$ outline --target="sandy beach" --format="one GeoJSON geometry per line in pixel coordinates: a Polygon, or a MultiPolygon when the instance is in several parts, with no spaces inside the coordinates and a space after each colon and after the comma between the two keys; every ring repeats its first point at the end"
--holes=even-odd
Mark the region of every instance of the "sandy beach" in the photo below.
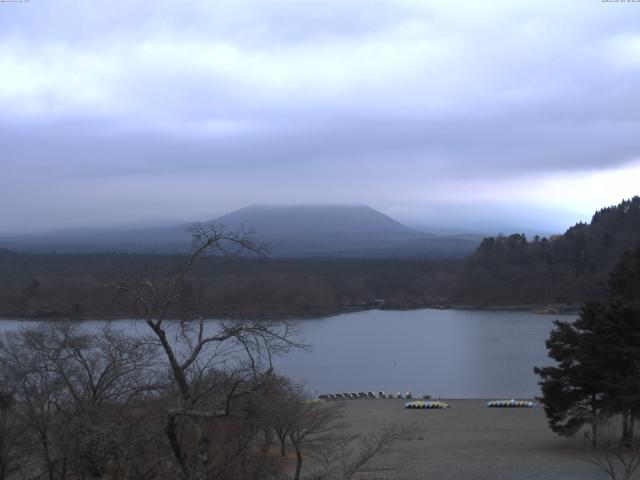
{"type": "Polygon", "coordinates": [[[467,479],[478,480],[585,480],[606,479],[604,475],[587,461],[582,446],[582,439],[567,439],[559,437],[550,431],[542,408],[495,409],[485,407],[486,400],[445,400],[451,408],[444,410],[406,410],[403,399],[345,400],[345,420],[350,431],[369,434],[392,425],[409,426],[419,431],[399,442],[392,452],[379,460],[378,464],[394,468],[390,471],[373,472],[362,477],[371,480],[420,480],[424,479],[453,480],[467,479]]]}

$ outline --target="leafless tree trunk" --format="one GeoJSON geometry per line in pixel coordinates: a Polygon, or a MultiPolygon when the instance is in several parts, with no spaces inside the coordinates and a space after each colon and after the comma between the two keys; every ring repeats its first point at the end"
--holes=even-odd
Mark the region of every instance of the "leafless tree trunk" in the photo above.
{"type": "Polygon", "coordinates": [[[292,341],[293,330],[287,322],[249,321],[222,322],[214,333],[207,332],[202,318],[188,318],[179,322],[168,320],[179,300],[179,293],[187,275],[193,270],[199,261],[213,254],[236,256],[245,252],[258,253],[262,250],[249,231],[229,232],[222,226],[211,222],[192,226],[193,243],[191,252],[177,272],[165,293],[161,293],[151,280],[145,280],[137,288],[127,284],[110,285],[115,289],[131,297],[142,306],[145,312],[145,322],[157,340],[169,365],[173,381],[179,393],[177,405],[168,412],[165,432],[183,478],[191,480],[203,480],[211,468],[210,451],[212,447],[206,426],[208,422],[232,415],[231,406],[232,400],[240,396],[247,395],[260,388],[260,372],[271,368],[271,357],[304,345],[292,341]],[[225,363],[231,362],[237,381],[225,392],[213,392],[218,401],[203,403],[206,398],[198,393],[199,383],[216,362],[225,363]],[[194,445],[187,446],[179,431],[189,427],[193,432],[194,445]]]}
{"type": "Polygon", "coordinates": [[[339,427],[337,421],[340,416],[340,404],[327,404],[320,402],[305,400],[304,397],[298,397],[297,403],[291,405],[291,417],[288,429],[290,441],[294,448],[296,455],[296,467],[294,480],[299,480],[302,472],[303,456],[303,448],[310,446],[324,438],[339,427]]]}
{"type": "Polygon", "coordinates": [[[295,480],[299,480],[300,478],[301,473],[302,469],[302,460],[303,462],[302,452],[300,446],[296,444],[294,444],[296,455],[296,466],[294,478],[295,480]]]}

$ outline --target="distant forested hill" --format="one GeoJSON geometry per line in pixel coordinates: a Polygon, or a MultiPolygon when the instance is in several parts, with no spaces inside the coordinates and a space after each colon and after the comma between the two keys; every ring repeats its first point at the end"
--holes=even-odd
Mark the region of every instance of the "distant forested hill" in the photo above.
{"type": "Polygon", "coordinates": [[[640,197],[636,196],[615,206],[604,208],[596,212],[589,224],[579,223],[567,230],[565,234],[550,239],[535,237],[529,241],[522,234],[485,238],[477,249],[465,262],[452,297],[465,304],[486,305],[578,304],[588,299],[600,297],[606,293],[608,275],[621,255],[626,251],[635,250],[640,244],[640,197]]]}
{"type": "MultiPolygon", "coordinates": [[[[211,316],[234,316],[323,315],[356,308],[368,308],[382,304],[387,308],[412,308],[433,306],[542,308],[551,305],[576,306],[587,300],[606,296],[609,273],[625,251],[635,251],[640,245],[640,196],[597,212],[589,224],[580,223],[568,229],[565,234],[557,237],[528,239],[522,234],[485,238],[475,252],[464,259],[410,258],[387,257],[369,258],[320,257],[312,258],[255,258],[215,259],[201,264],[192,272],[181,290],[178,308],[172,315],[179,316],[186,312],[196,312],[211,316]]],[[[0,316],[70,318],[129,317],[142,314],[135,303],[101,287],[108,282],[134,283],[148,277],[160,288],[166,288],[183,257],[177,254],[100,253],[82,254],[21,253],[0,249],[0,316]]]]}

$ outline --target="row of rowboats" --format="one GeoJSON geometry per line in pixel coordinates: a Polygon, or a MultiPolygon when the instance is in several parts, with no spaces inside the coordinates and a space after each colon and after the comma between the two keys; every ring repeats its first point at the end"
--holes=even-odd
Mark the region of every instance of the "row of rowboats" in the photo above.
{"type": "MultiPolygon", "coordinates": [[[[531,401],[510,399],[512,400],[495,400],[487,402],[487,407],[492,408],[533,408],[537,405],[531,401]]],[[[405,403],[405,408],[410,409],[442,409],[449,408],[449,404],[439,401],[412,401],[405,403]]]]}
{"type": "MultiPolygon", "coordinates": [[[[325,394],[317,396],[319,400],[340,400],[363,399],[374,399],[378,398],[383,399],[401,398],[412,399],[413,397],[412,392],[407,392],[403,395],[399,390],[396,394],[390,393],[388,394],[383,391],[378,392],[377,397],[374,392],[370,391],[369,392],[325,394]]],[[[423,395],[422,398],[427,399],[431,398],[430,395],[423,395]]]]}

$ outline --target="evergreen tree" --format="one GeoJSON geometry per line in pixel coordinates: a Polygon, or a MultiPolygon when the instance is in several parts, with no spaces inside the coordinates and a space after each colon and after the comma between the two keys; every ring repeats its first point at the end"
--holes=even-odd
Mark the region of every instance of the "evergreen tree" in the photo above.
{"type": "Polygon", "coordinates": [[[605,395],[607,383],[607,373],[603,366],[599,327],[604,311],[603,305],[598,303],[590,303],[583,306],[579,319],[574,322],[555,321],[555,327],[546,343],[551,358],[557,362],[556,366],[534,368],[534,372],[541,377],[542,401],[551,429],[560,435],[572,436],[586,424],[591,425],[593,443],[597,443],[597,424],[605,411],[605,395]]]}
{"type": "Polygon", "coordinates": [[[608,404],[611,411],[622,415],[622,441],[628,445],[633,435],[634,424],[640,416],[640,245],[634,253],[628,252],[622,255],[609,277],[610,291],[607,312],[604,319],[607,332],[606,344],[607,356],[610,370],[608,390],[608,404]]]}
{"type": "Polygon", "coordinates": [[[609,276],[610,301],[618,301],[636,306],[640,306],[640,245],[634,253],[628,252],[624,253],[609,276]]]}
{"type": "Polygon", "coordinates": [[[622,441],[628,443],[633,434],[634,421],[640,417],[640,247],[634,254],[626,253],[621,257],[609,278],[610,292],[606,302],[584,304],[579,319],[572,323],[556,321],[556,326],[546,343],[551,358],[557,362],[555,366],[533,369],[541,378],[542,400],[552,431],[562,435],[572,435],[586,424],[592,424],[592,442],[597,443],[597,424],[601,419],[621,414],[623,420],[622,441]]]}
{"type": "Polygon", "coordinates": [[[605,314],[601,320],[602,366],[607,372],[605,386],[605,399],[606,407],[611,415],[620,414],[622,418],[622,439],[624,443],[628,443],[632,436],[635,419],[640,417],[640,311],[631,305],[615,302],[608,305],[605,314]]]}

